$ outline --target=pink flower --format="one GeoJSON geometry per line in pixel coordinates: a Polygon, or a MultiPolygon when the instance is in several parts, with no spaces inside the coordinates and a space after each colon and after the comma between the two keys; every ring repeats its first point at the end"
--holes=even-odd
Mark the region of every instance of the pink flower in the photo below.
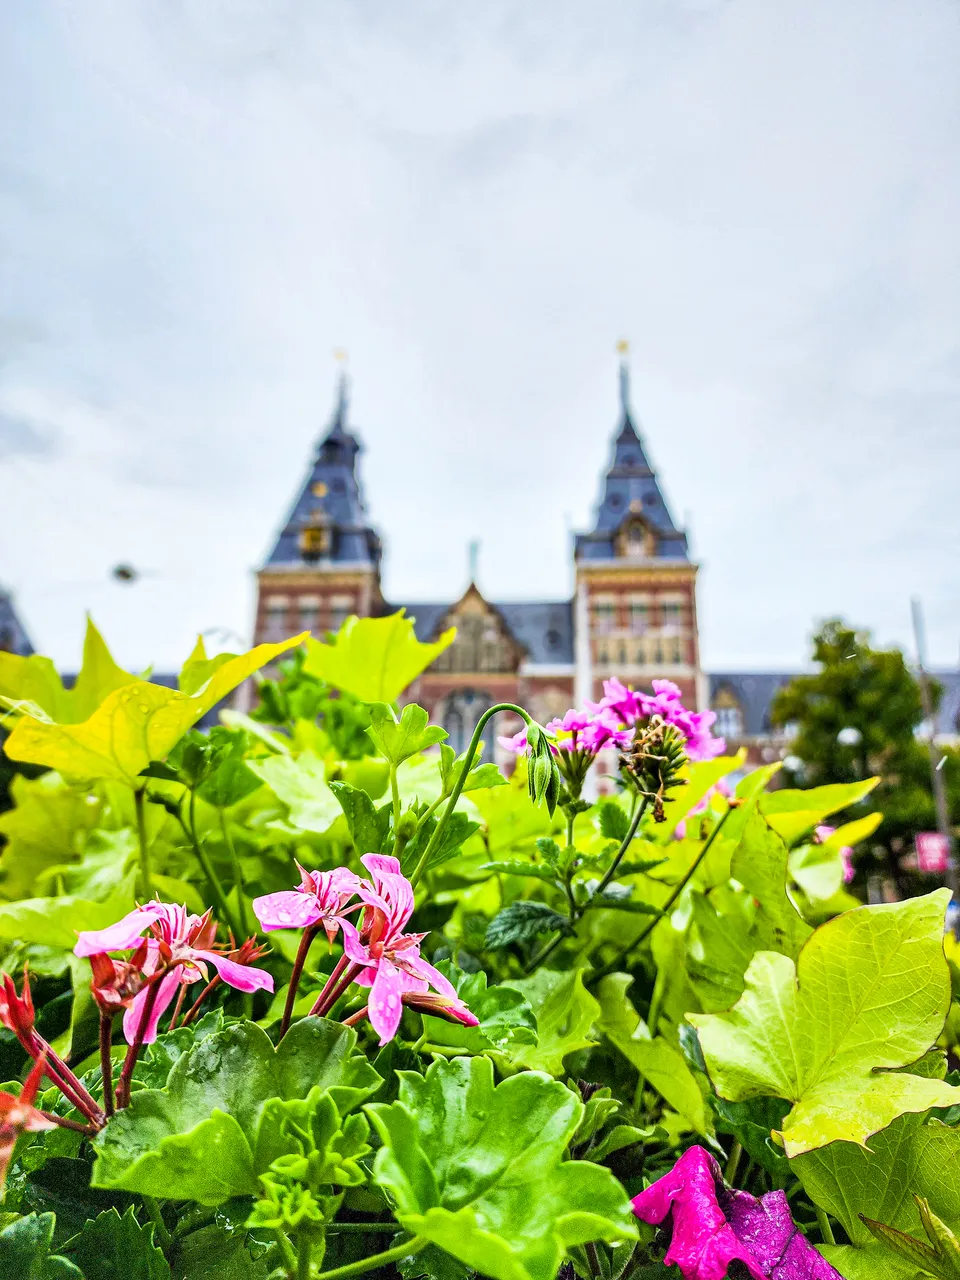
{"type": "Polygon", "coordinates": [[[606,709],[618,716],[624,725],[631,726],[640,720],[657,715],[680,730],[686,739],[686,753],[692,761],[708,760],[725,751],[725,740],[711,736],[710,729],[717,717],[713,711],[693,712],[683,706],[681,691],[673,681],[658,678],[652,682],[653,695],[633,691],[614,678],[604,681],[604,696],[597,709],[606,709]]]}
{"type": "Polygon", "coordinates": [[[758,1200],[749,1194],[725,1188],[717,1161],[701,1147],[692,1147],[676,1162],[673,1169],[632,1200],[634,1213],[646,1223],[658,1224],[671,1216],[672,1238],[664,1263],[678,1266],[684,1280],[725,1280],[730,1262],[738,1260],[755,1280],[840,1280],[839,1274],[795,1227],[784,1192],[770,1192],[758,1200]]]}
{"type": "Polygon", "coordinates": [[[458,997],[452,999],[448,996],[431,993],[406,991],[401,997],[403,1004],[424,1013],[457,1022],[468,1027],[479,1026],[479,1020],[458,997]]]}
{"type": "Polygon", "coordinates": [[[150,1044],[156,1037],[159,1020],[174,998],[180,985],[208,979],[207,963],[212,964],[223,981],[245,993],[261,989],[273,992],[273,977],[265,971],[239,963],[214,950],[216,927],[208,911],[202,916],[188,915],[185,907],[153,901],[135,909],[116,923],[101,930],[80,932],[74,951],[80,958],[137,948],[143,974],[151,979],[136,996],[126,1011],[123,1022],[124,1035],[130,1045],[135,1042],[145,1013],[149,1015],[140,1040],[150,1044]]]}
{"type": "Polygon", "coordinates": [[[408,934],[402,932],[414,909],[413,887],[402,874],[397,858],[367,853],[360,859],[370,873],[371,883],[360,881],[358,894],[366,905],[362,936],[351,922],[342,919],[344,952],[358,969],[353,979],[358,985],[370,987],[369,1018],[383,1045],[396,1034],[402,1013],[402,998],[405,993],[423,993],[432,988],[457,1006],[461,1004],[451,983],[421,956],[419,950],[424,934],[408,934]]]}
{"type": "Polygon", "coordinates": [[[290,928],[301,928],[322,925],[328,939],[332,943],[339,929],[347,903],[356,894],[360,881],[354,873],[342,867],[327,872],[307,871],[297,863],[301,876],[301,886],[294,890],[276,892],[253,900],[254,912],[265,931],[290,928]]]}
{"type": "Polygon", "coordinates": [[[526,754],[528,747],[526,729],[524,729],[512,736],[498,735],[498,742],[501,747],[515,755],[521,755],[526,754]]]}
{"type": "MultiPolygon", "coordinates": [[[[838,851],[842,866],[843,882],[848,885],[855,877],[855,868],[853,860],[853,848],[849,846],[841,846],[838,851]]],[[[814,830],[814,844],[824,844],[835,832],[837,828],[826,824],[819,824],[814,830]]]]}
{"type": "Polygon", "coordinates": [[[39,1132],[56,1128],[57,1124],[32,1105],[46,1069],[46,1059],[41,1056],[33,1066],[18,1096],[0,1090],[0,1200],[3,1196],[8,1167],[19,1137],[23,1132],[39,1132]]]}

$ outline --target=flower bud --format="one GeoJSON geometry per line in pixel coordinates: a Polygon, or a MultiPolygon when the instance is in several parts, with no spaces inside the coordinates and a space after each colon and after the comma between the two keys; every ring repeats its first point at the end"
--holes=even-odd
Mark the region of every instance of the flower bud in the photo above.
{"type": "Polygon", "coordinates": [[[551,817],[555,810],[561,793],[562,781],[558,765],[554,755],[550,735],[539,725],[532,721],[527,728],[527,741],[529,750],[528,769],[528,793],[532,801],[537,804],[544,800],[551,817]]]}

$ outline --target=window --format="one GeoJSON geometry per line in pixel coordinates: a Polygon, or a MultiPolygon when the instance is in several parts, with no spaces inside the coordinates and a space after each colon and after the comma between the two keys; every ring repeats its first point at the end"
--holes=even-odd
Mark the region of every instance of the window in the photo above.
{"type": "Polygon", "coordinates": [[[667,600],[662,603],[662,625],[665,634],[674,634],[680,630],[683,619],[683,606],[679,601],[667,600]]]}
{"type": "Polygon", "coordinates": [[[594,631],[598,634],[608,634],[615,629],[616,617],[615,601],[611,598],[602,597],[594,600],[592,609],[594,631]]]}
{"type": "Polygon", "coordinates": [[[742,710],[739,702],[732,690],[726,687],[721,687],[715,696],[713,703],[713,708],[716,714],[714,732],[719,736],[735,742],[742,739],[744,732],[744,724],[742,710]]]}
{"type": "Polygon", "coordinates": [[[300,596],[297,602],[298,613],[297,630],[314,632],[319,628],[320,598],[315,596],[300,596]]]}
{"type": "Polygon", "coordinates": [[[629,603],[629,622],[631,635],[638,636],[645,634],[650,624],[650,606],[649,599],[645,597],[631,597],[629,603]]]}
{"type": "Polygon", "coordinates": [[[683,660],[681,637],[675,636],[666,640],[665,647],[668,662],[675,664],[680,664],[683,660]]]}
{"type": "Polygon", "coordinates": [[[330,621],[329,630],[338,631],[345,620],[349,617],[353,610],[353,596],[331,596],[330,607],[330,621]]]}
{"type": "Polygon", "coordinates": [[[287,619],[288,601],[287,596],[271,596],[266,598],[265,619],[265,638],[269,641],[275,642],[286,638],[288,633],[287,619]]]}
{"type": "Polygon", "coordinates": [[[625,542],[625,555],[632,558],[641,558],[648,554],[648,537],[644,526],[638,523],[633,523],[627,530],[625,542]]]}

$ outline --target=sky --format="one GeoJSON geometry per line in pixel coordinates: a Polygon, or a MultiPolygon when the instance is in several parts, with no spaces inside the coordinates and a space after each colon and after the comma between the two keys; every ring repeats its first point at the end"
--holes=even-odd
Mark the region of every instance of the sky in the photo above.
{"type": "Polygon", "coordinates": [[[483,0],[350,0],[5,0],[0,16],[0,570],[38,649],[75,670],[87,609],[127,666],[175,669],[201,630],[220,648],[250,639],[254,570],[266,555],[333,407],[337,348],[348,352],[352,419],[365,445],[362,473],[370,518],[385,537],[384,590],[389,599],[454,600],[466,586],[469,540],[480,539],[479,586],[493,599],[564,598],[572,590],[571,531],[589,527],[618,414],[616,341],[629,339],[633,408],[674,516],[687,526],[698,563],[702,659],[708,670],[792,669],[805,663],[816,620],[839,613],[887,643],[911,646],[909,597],[922,597],[932,662],[955,666],[960,646],[960,9],[954,0],[483,0]],[[109,572],[119,562],[136,566],[139,580],[124,587],[109,572]]]}

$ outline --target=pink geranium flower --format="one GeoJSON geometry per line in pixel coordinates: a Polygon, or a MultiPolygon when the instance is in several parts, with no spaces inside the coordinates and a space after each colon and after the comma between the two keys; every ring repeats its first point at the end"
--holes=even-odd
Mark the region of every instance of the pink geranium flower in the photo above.
{"type": "Polygon", "coordinates": [[[332,944],[341,925],[345,908],[357,891],[360,881],[357,875],[343,867],[324,872],[306,870],[297,862],[302,884],[295,890],[281,891],[259,897],[252,902],[254,911],[264,931],[280,929],[322,926],[332,944]]]}
{"type": "Polygon", "coordinates": [[[259,990],[273,991],[273,978],[268,972],[238,963],[215,950],[216,926],[209,911],[202,916],[188,915],[185,907],[153,901],[135,909],[113,925],[101,930],[80,932],[73,952],[80,957],[138,949],[138,960],[146,978],[151,979],[135,997],[125,1012],[123,1026],[125,1038],[130,1045],[139,1038],[142,1043],[150,1043],[156,1038],[158,1022],[176,995],[180,985],[208,979],[208,964],[213,966],[223,981],[244,993],[259,990]],[[140,1027],[146,1013],[147,1023],[140,1027]]]}
{"type": "Polygon", "coordinates": [[[431,988],[457,1005],[461,1003],[452,984],[420,955],[420,944],[426,935],[402,932],[414,909],[413,888],[401,872],[399,860],[390,856],[367,854],[360,859],[370,874],[370,883],[361,880],[357,892],[366,906],[362,933],[347,919],[341,921],[345,954],[357,969],[352,979],[359,985],[371,987],[368,1007],[370,1022],[383,1045],[395,1035],[401,1018],[404,992],[423,993],[431,988]]]}
{"type": "Polygon", "coordinates": [[[701,1147],[692,1147],[676,1162],[673,1169],[632,1200],[634,1213],[646,1223],[659,1224],[671,1217],[672,1237],[664,1263],[677,1266],[685,1280],[724,1280],[732,1261],[738,1260],[755,1280],[840,1280],[839,1274],[809,1242],[794,1224],[784,1192],[773,1191],[759,1198],[725,1187],[717,1161],[701,1147]]]}
{"type": "Polygon", "coordinates": [[[632,726],[639,721],[656,715],[680,730],[686,739],[686,753],[692,761],[709,760],[725,751],[725,741],[712,735],[710,731],[716,717],[714,711],[692,712],[683,705],[681,691],[675,683],[664,678],[652,681],[653,695],[631,690],[617,679],[604,680],[604,696],[596,706],[598,711],[606,709],[617,716],[624,725],[632,726]]]}
{"type": "Polygon", "coordinates": [[[0,1200],[3,1196],[8,1168],[18,1139],[21,1133],[47,1131],[57,1127],[57,1123],[33,1106],[42,1078],[46,1071],[45,1057],[40,1057],[32,1068],[18,1096],[0,1090],[0,1200]]]}

